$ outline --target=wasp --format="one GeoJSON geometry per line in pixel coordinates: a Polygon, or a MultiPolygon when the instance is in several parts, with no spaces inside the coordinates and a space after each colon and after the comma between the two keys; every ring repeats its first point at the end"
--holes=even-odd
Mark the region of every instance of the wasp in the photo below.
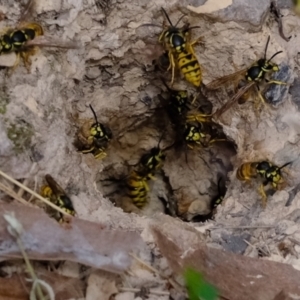
{"type": "MultiPolygon", "coordinates": [[[[171,89],[161,77],[163,83],[167,89],[169,94],[168,101],[166,105],[164,105],[171,121],[175,126],[181,123],[190,122],[212,122],[212,114],[207,114],[202,111],[202,106],[199,105],[197,108],[197,111],[195,111],[195,103],[198,96],[190,97],[188,94],[187,90],[179,90],[171,89]]],[[[159,95],[159,98],[163,101],[161,102],[166,102],[166,99],[165,99],[159,95]]]]}
{"type": "Polygon", "coordinates": [[[49,36],[44,36],[44,31],[43,26],[39,24],[34,22],[28,23],[23,20],[29,16],[34,6],[34,0],[29,0],[28,4],[22,14],[22,21],[19,25],[14,28],[10,28],[4,29],[2,34],[0,36],[0,55],[7,54],[12,52],[16,53],[17,57],[16,61],[12,69],[13,71],[18,65],[21,57],[23,61],[25,66],[29,72],[30,63],[31,65],[30,57],[36,53],[37,47],[51,47],[71,49],[78,48],[77,44],[73,42],[67,42],[55,39],[49,36]]]}
{"type": "MultiPolygon", "coordinates": [[[[192,104],[189,97],[187,90],[176,90],[169,87],[166,83],[162,77],[161,79],[168,92],[168,101],[165,107],[169,115],[171,121],[176,124],[179,118],[185,118],[185,117],[187,113],[190,109],[190,104],[192,104]]],[[[160,96],[164,103],[167,100],[160,96]]]]}
{"type": "Polygon", "coordinates": [[[184,140],[187,144],[189,148],[193,149],[193,145],[200,145],[206,148],[210,146],[215,142],[228,141],[227,137],[223,132],[221,126],[215,123],[211,122],[199,122],[201,121],[191,122],[189,121],[185,123],[183,135],[184,140]]]}
{"type": "MultiPolygon", "coordinates": [[[[41,195],[62,209],[67,213],[70,215],[75,216],[76,213],[73,206],[71,199],[67,196],[65,192],[59,184],[55,181],[51,175],[48,174],[44,176],[47,183],[47,185],[43,186],[41,190],[41,195]]],[[[64,216],[63,214],[59,212],[59,215],[54,217],[56,218],[60,223],[64,221],[64,216]]]]}
{"type": "Polygon", "coordinates": [[[160,149],[159,145],[156,147],[151,148],[149,152],[144,154],[141,158],[139,164],[140,169],[140,173],[142,174],[149,179],[154,179],[155,172],[159,171],[163,166],[166,156],[164,152],[160,149]]]}
{"type": "Polygon", "coordinates": [[[254,92],[259,98],[262,103],[265,103],[265,100],[260,91],[259,84],[264,80],[269,84],[275,84],[284,85],[288,83],[280,81],[273,80],[269,80],[264,77],[280,70],[277,64],[270,62],[278,55],[284,51],[279,51],[272,55],[270,59],[266,58],[267,51],[270,39],[270,36],[269,36],[266,44],[264,53],[264,57],[255,62],[250,68],[246,70],[242,70],[215,80],[206,86],[210,89],[215,89],[219,88],[222,84],[226,84],[241,78],[244,74],[244,81],[245,81],[234,96],[218,110],[215,112],[214,117],[217,119],[237,102],[244,103],[249,95],[243,98],[247,92],[254,92]],[[253,91],[249,89],[256,89],[253,91]]]}
{"type": "Polygon", "coordinates": [[[97,116],[92,106],[90,104],[89,106],[94,116],[94,120],[90,120],[84,123],[77,135],[77,138],[74,144],[77,149],[84,154],[88,153],[92,153],[96,159],[104,159],[107,155],[105,151],[107,147],[108,143],[112,138],[112,133],[109,127],[106,126],[99,122],[98,121],[97,116]]]}
{"type": "MultiPolygon", "coordinates": [[[[202,73],[200,65],[194,51],[193,46],[200,41],[200,38],[194,41],[191,41],[190,31],[195,28],[199,28],[198,26],[190,27],[188,23],[181,28],[176,27],[183,17],[183,15],[174,26],[165,10],[161,8],[164,16],[165,16],[170,26],[163,30],[159,36],[158,41],[164,47],[165,53],[159,59],[159,65],[165,66],[167,61],[166,57],[166,53],[168,53],[168,57],[169,65],[167,70],[171,69],[172,73],[171,85],[173,84],[175,75],[175,68],[179,68],[181,72],[186,80],[198,88],[201,84],[202,80],[202,73]]],[[[145,24],[142,26],[156,26],[160,27],[159,25],[151,24],[145,24]]]]}
{"type": "Polygon", "coordinates": [[[145,206],[147,204],[148,200],[149,185],[148,184],[148,176],[146,176],[134,170],[133,170],[128,177],[126,181],[127,195],[129,197],[130,197],[133,203],[136,207],[141,208],[145,206]]]}
{"type": "Polygon", "coordinates": [[[216,212],[216,207],[222,203],[226,193],[226,186],[221,184],[222,180],[222,178],[221,176],[218,180],[217,186],[218,188],[218,194],[214,197],[211,199],[210,206],[210,211],[208,214],[204,215],[197,215],[193,217],[191,221],[194,222],[204,222],[210,219],[213,219],[213,217],[216,212]]]}
{"type": "Polygon", "coordinates": [[[224,182],[223,186],[221,183],[222,182],[222,178],[221,176],[218,180],[217,187],[218,185],[218,192],[217,196],[214,197],[211,202],[211,208],[213,212],[219,204],[220,205],[223,201],[227,190],[224,182]]]}
{"type": "Polygon", "coordinates": [[[244,181],[248,181],[248,182],[252,179],[260,177],[263,181],[259,188],[259,192],[262,197],[262,204],[264,208],[266,206],[267,198],[264,187],[269,184],[276,190],[280,189],[280,188],[284,181],[282,177],[281,170],[285,167],[291,164],[293,162],[289,162],[280,167],[277,166],[268,161],[262,161],[258,162],[250,162],[242,164],[237,170],[236,175],[237,179],[244,181]]]}

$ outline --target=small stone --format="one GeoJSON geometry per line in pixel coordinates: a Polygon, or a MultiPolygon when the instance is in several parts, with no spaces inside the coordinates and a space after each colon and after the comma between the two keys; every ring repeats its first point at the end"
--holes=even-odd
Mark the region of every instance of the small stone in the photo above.
{"type": "Polygon", "coordinates": [[[224,249],[235,253],[241,254],[245,251],[248,246],[246,242],[243,240],[245,240],[249,241],[251,236],[250,234],[245,233],[241,235],[222,234],[222,240],[221,242],[224,249]]]}
{"type": "Polygon", "coordinates": [[[11,52],[13,53],[5,54],[0,55],[0,66],[7,67],[13,67],[16,61],[17,57],[15,52],[11,52]]]}
{"type": "Polygon", "coordinates": [[[204,0],[195,0],[193,1],[187,1],[188,7],[193,12],[201,14],[204,13],[208,16],[221,19],[223,22],[227,22],[232,21],[246,25],[254,30],[260,28],[269,10],[270,6],[270,1],[268,0],[229,0],[223,1],[215,0],[205,1],[204,5],[203,4],[204,0]],[[209,6],[211,8],[216,7],[221,9],[215,10],[212,9],[208,10],[209,6]],[[204,6],[208,9],[202,11],[201,8],[202,4],[204,6]],[[221,1],[222,5],[220,6],[221,1]]]}
{"type": "MultiPolygon", "coordinates": [[[[285,85],[275,84],[271,84],[268,88],[265,94],[265,99],[266,97],[267,102],[273,105],[277,105],[281,103],[287,98],[287,94],[289,89],[289,86],[285,85]]],[[[292,69],[287,65],[281,65],[279,71],[274,73],[274,75],[271,80],[275,80],[284,82],[289,83],[293,82],[294,78],[293,79],[292,69]]]]}

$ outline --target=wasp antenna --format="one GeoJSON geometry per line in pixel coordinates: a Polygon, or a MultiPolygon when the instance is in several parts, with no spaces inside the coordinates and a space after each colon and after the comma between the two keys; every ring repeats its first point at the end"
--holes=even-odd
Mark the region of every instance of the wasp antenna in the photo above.
{"type": "Polygon", "coordinates": [[[164,152],[168,151],[170,149],[174,146],[176,142],[173,142],[172,144],[168,146],[161,150],[164,152]]]}
{"type": "MultiPolygon", "coordinates": [[[[184,17],[186,16],[184,15],[182,15],[177,22],[174,27],[176,27],[183,18],[184,17]]],[[[190,29],[190,28],[189,27],[189,29],[190,29]]]]}
{"type": "Polygon", "coordinates": [[[92,111],[93,114],[95,119],[96,123],[98,123],[97,116],[91,104],[89,106],[92,111]]]}
{"type": "Polygon", "coordinates": [[[148,26],[157,27],[161,28],[163,26],[159,25],[150,23],[146,23],[144,24],[140,24],[142,25],[138,26],[138,28],[148,26]]]}
{"type": "Polygon", "coordinates": [[[193,26],[188,28],[190,31],[190,29],[201,28],[201,26],[193,26]]]}
{"type": "Polygon", "coordinates": [[[268,61],[269,62],[276,56],[284,51],[279,51],[275,53],[268,61]]]}
{"type": "Polygon", "coordinates": [[[265,59],[266,59],[266,55],[268,47],[268,45],[270,40],[270,36],[268,36],[268,38],[265,49],[264,58],[265,59]]]}
{"type": "Polygon", "coordinates": [[[167,19],[169,23],[172,27],[174,27],[168,15],[163,7],[161,7],[161,8],[163,12],[163,13],[167,19]]]}
{"type": "Polygon", "coordinates": [[[280,170],[287,166],[288,165],[292,164],[293,161],[291,161],[287,163],[280,167],[279,170],[280,170]]]}

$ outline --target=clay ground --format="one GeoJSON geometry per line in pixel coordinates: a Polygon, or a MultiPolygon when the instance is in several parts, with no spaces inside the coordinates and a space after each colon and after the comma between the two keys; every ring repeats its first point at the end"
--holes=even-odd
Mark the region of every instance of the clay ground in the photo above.
{"type": "MultiPolygon", "coordinates": [[[[85,299],[142,299],[133,292],[143,286],[162,291],[160,295],[150,294],[150,299],[169,299],[169,290],[174,299],[184,299],[184,290],[169,288],[164,279],[173,273],[155,241],[151,227],[167,221],[170,235],[174,221],[174,228],[201,233],[201,244],[263,260],[283,262],[299,270],[300,236],[300,199],[298,178],[300,174],[299,147],[300,119],[299,106],[299,41],[300,19],[288,4],[280,2],[284,34],[292,37],[287,42],[280,36],[278,24],[270,10],[270,1],[224,1],[224,7],[218,7],[217,1],[209,1],[203,6],[201,1],[146,1],[82,0],[56,1],[37,0],[35,20],[44,26],[46,35],[65,40],[76,40],[80,48],[70,50],[41,48],[33,58],[30,73],[21,64],[9,78],[6,68],[0,69],[0,170],[20,181],[26,180],[28,186],[38,192],[44,183],[44,174],[51,174],[66,191],[73,201],[77,215],[81,219],[103,224],[107,227],[140,233],[147,246],[140,254],[143,260],[158,270],[163,277],[136,263],[126,275],[111,278],[112,285],[106,293],[99,285],[107,286],[107,274],[90,271],[84,279],[90,287],[85,299]],[[252,102],[232,107],[220,121],[226,134],[235,142],[237,150],[225,143],[206,149],[171,149],[167,151],[163,173],[152,184],[149,204],[142,211],[122,200],[122,188],[114,180],[109,185],[106,180],[123,178],[146,151],[157,145],[162,135],[161,147],[165,148],[172,144],[176,135],[170,129],[161,107],[158,95],[166,95],[166,90],[151,62],[161,53],[157,41],[161,28],[141,25],[146,23],[163,24],[161,7],[165,8],[174,24],[185,13],[183,21],[199,27],[192,30],[193,37],[204,37],[194,48],[202,68],[204,85],[217,78],[248,67],[263,55],[268,35],[270,39],[267,58],[279,50],[284,51],[273,60],[280,66],[279,78],[289,83],[288,87],[283,86],[274,88],[268,92],[272,105],[267,104],[257,115],[252,102]],[[282,173],[287,182],[286,188],[269,196],[267,206],[263,210],[256,185],[246,185],[236,179],[235,171],[243,161],[269,160],[280,166],[288,162],[293,161],[282,173]],[[83,120],[92,118],[90,103],[96,111],[99,121],[108,125],[114,134],[107,150],[108,157],[97,162],[92,155],[77,152],[73,144],[76,133],[83,120]],[[185,223],[187,207],[197,201],[197,215],[207,211],[208,204],[218,193],[217,183],[220,176],[226,181],[227,193],[212,221],[185,223]],[[165,202],[169,203],[171,218],[161,219],[165,211],[165,202]],[[284,253],[277,247],[282,241],[288,249],[284,253]],[[178,207],[177,214],[172,207],[178,207]]],[[[1,23],[1,27],[15,26],[22,7],[14,1],[0,3],[0,9],[6,17],[1,23]]],[[[229,98],[224,88],[216,92],[204,92],[216,111],[229,98]]],[[[68,262],[58,270],[64,275],[82,278],[82,268],[76,263],[68,262]]],[[[177,75],[174,88],[187,89],[191,95],[199,92],[177,75]]],[[[1,56],[0,66],[14,65],[15,55],[1,56]]],[[[180,242],[189,249],[184,233],[180,242]]],[[[258,299],[273,299],[272,294],[258,299]]]]}

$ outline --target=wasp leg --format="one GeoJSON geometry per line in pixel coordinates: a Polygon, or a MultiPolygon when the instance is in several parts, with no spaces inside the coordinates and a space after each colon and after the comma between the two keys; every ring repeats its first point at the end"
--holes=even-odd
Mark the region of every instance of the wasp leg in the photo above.
{"type": "Polygon", "coordinates": [[[217,142],[227,141],[229,141],[225,138],[216,139],[218,138],[214,139],[213,139],[209,141],[209,145],[217,142]]]}
{"type": "Polygon", "coordinates": [[[156,180],[156,176],[155,178],[154,174],[150,173],[146,176],[147,180],[156,180]]]}
{"type": "Polygon", "coordinates": [[[171,67],[172,70],[172,77],[170,85],[172,86],[174,81],[175,73],[175,63],[173,54],[169,51],[169,58],[170,64],[167,70],[168,71],[169,71],[171,67]]]}
{"type": "Polygon", "coordinates": [[[84,154],[90,153],[94,151],[95,149],[95,147],[91,147],[90,149],[81,150],[80,152],[84,154]]]}
{"type": "Polygon", "coordinates": [[[267,203],[267,196],[264,189],[264,185],[262,183],[259,188],[259,194],[261,195],[262,199],[262,207],[265,208],[267,203]]]}
{"type": "MultiPolygon", "coordinates": [[[[205,42],[201,40],[203,40],[203,37],[202,36],[198,38],[190,43],[191,46],[193,46],[198,43],[203,43],[205,42]]],[[[194,53],[193,53],[194,55],[196,54],[194,53]]]]}
{"type": "Polygon", "coordinates": [[[198,96],[198,95],[197,93],[195,97],[194,95],[192,102],[191,100],[191,105],[193,105],[196,100],[198,96]]]}
{"type": "Polygon", "coordinates": [[[20,54],[21,57],[28,72],[29,73],[30,73],[30,69],[31,63],[30,56],[34,55],[36,53],[36,49],[34,48],[29,48],[31,49],[26,49],[26,51],[21,51],[20,54]]]}
{"type": "Polygon", "coordinates": [[[266,101],[264,97],[261,93],[258,86],[256,86],[258,99],[255,99],[254,102],[255,113],[257,120],[259,117],[259,111],[262,105],[265,109],[266,107],[266,101]]]}
{"type": "Polygon", "coordinates": [[[197,121],[201,123],[204,122],[212,122],[212,115],[202,114],[196,114],[194,115],[190,115],[186,117],[187,121],[193,122],[197,121]]]}
{"type": "Polygon", "coordinates": [[[93,154],[95,158],[95,159],[99,160],[104,159],[107,155],[108,154],[101,149],[97,149],[100,151],[97,151],[94,153],[93,154]]]}
{"type": "Polygon", "coordinates": [[[274,80],[266,80],[267,83],[270,84],[285,85],[290,85],[286,82],[274,80]]]}

